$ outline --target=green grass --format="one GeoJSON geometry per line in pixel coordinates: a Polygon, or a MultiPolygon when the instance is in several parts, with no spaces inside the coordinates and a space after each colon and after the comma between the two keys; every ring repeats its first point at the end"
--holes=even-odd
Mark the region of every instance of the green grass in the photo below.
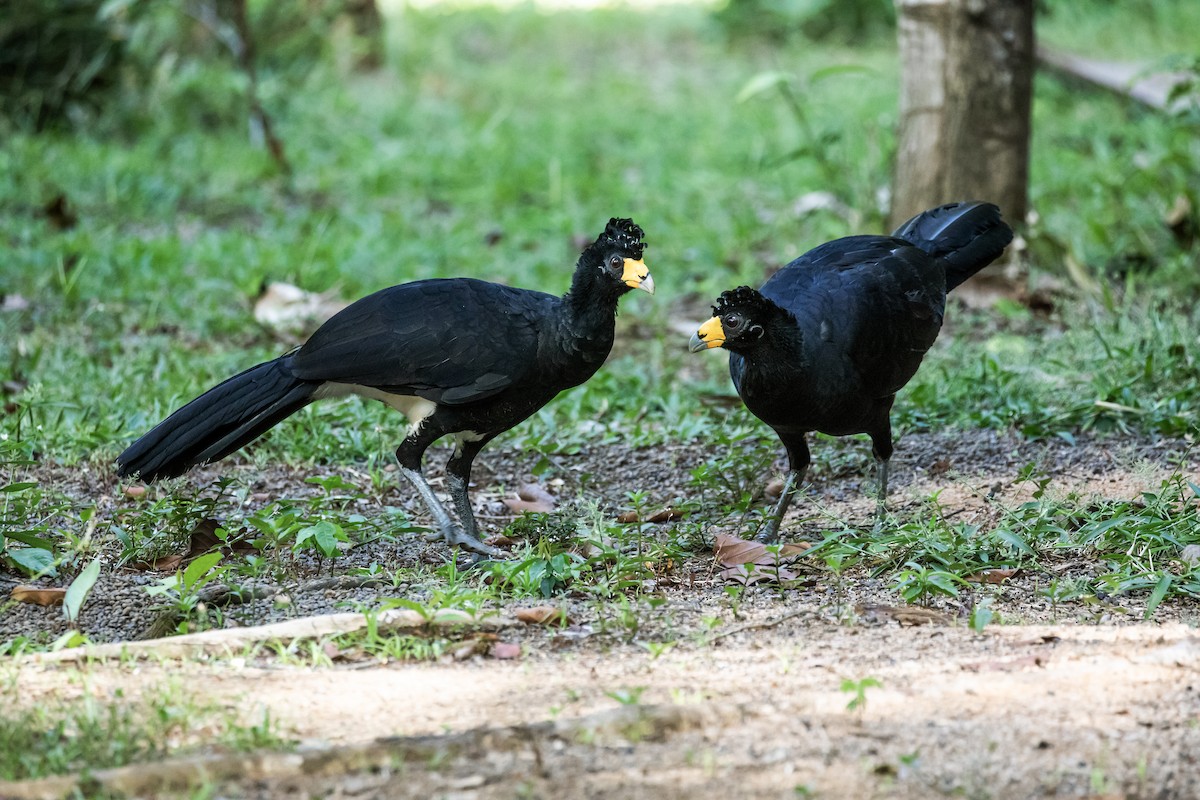
{"type": "MultiPolygon", "coordinates": [[[[631,215],[647,229],[658,295],[623,302],[617,351],[596,379],[563,397],[496,443],[551,455],[603,443],[653,445],[680,439],[735,442],[761,435],[756,460],[776,447],[764,428],[745,413],[695,402],[699,394],[731,394],[721,355],[685,353],[686,336],[669,323],[699,321],[719,290],[761,280],[765,272],[828,238],[879,229],[883,216],[875,195],[890,179],[896,115],[896,53],[886,38],[858,48],[804,43],[728,42],[703,9],[541,12],[523,10],[404,11],[391,21],[389,69],[370,76],[340,76],[330,67],[264,66],[263,92],[296,171],[287,179],[246,138],[234,70],[221,62],[190,60],[152,85],[138,113],[127,118],[128,103],[74,134],[6,132],[0,154],[0,292],[28,300],[29,309],[0,312],[0,383],[5,387],[0,507],[8,530],[52,544],[69,576],[94,544],[82,536],[95,501],[48,486],[22,487],[22,459],[107,469],[123,445],[181,403],[226,376],[287,348],[252,320],[249,303],[264,280],[282,280],[352,298],[398,282],[441,275],[475,276],[562,292],[584,236],[593,236],[611,215],[631,215]],[[772,88],[739,101],[743,87],[770,71],[785,71],[805,111],[800,121],[772,88]],[[39,209],[61,192],[80,218],[71,230],[56,231],[39,209]],[[795,214],[797,197],[828,190],[853,211],[795,214]]],[[[1038,438],[1092,431],[1114,435],[1195,437],[1200,410],[1196,249],[1174,239],[1162,219],[1180,194],[1193,198],[1200,143],[1193,125],[1039,77],[1036,89],[1031,196],[1040,219],[1026,231],[1034,276],[1059,276],[1069,287],[1048,320],[1009,303],[999,315],[951,311],[949,327],[896,406],[899,430],[999,428],[1038,438]],[[1069,261],[1095,290],[1082,291],[1066,278],[1069,261]]],[[[378,405],[351,401],[307,408],[248,451],[259,462],[355,464],[373,476],[363,495],[377,491],[402,423],[378,405]]],[[[1187,49],[1196,11],[1190,0],[1159,4],[1150,16],[1109,4],[1071,0],[1043,19],[1045,35],[1070,46],[1121,39],[1119,55],[1187,49]]],[[[171,549],[202,510],[186,495],[169,495],[99,529],[127,560],[171,549]]],[[[356,542],[407,519],[360,520],[327,496],[274,503],[253,520],[283,554],[301,533],[325,521],[356,542]]],[[[619,588],[638,577],[592,564],[568,564],[534,541],[525,571],[508,582],[538,595],[575,581],[619,588]]],[[[704,513],[746,513],[747,489],[717,505],[701,498],[704,513]]],[[[303,546],[335,541],[326,527],[303,546]]],[[[911,560],[887,556],[896,575],[911,560]]]]}
{"type": "Polygon", "coordinates": [[[150,693],[143,699],[132,701],[119,695],[107,701],[97,698],[85,685],[84,696],[76,700],[44,698],[36,702],[17,696],[18,682],[4,688],[4,708],[0,713],[0,781],[23,780],[61,774],[111,768],[200,751],[245,751],[267,747],[281,748],[289,743],[268,718],[253,724],[243,723],[233,711],[184,699],[178,688],[150,693]]]}

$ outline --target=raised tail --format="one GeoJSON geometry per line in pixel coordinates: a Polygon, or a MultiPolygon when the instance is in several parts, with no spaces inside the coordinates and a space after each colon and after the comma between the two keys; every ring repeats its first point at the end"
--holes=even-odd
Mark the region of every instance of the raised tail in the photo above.
{"type": "Polygon", "coordinates": [[[127,448],[116,460],[120,477],[139,476],[144,482],[179,476],[194,466],[219,459],[250,443],[276,424],[312,401],[314,391],[321,384],[297,379],[290,368],[291,355],[260,364],[228,379],[180,408],[127,448]]]}
{"type": "Polygon", "coordinates": [[[946,287],[948,291],[959,285],[999,257],[1013,237],[1012,229],[1002,220],[999,208],[993,204],[984,202],[960,202],[948,204],[923,212],[901,225],[892,235],[910,242],[944,263],[946,272],[946,287]]]}

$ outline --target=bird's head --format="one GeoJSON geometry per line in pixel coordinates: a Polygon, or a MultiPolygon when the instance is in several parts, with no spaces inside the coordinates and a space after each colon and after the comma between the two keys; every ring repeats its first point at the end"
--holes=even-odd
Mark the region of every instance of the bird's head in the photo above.
{"type": "Polygon", "coordinates": [[[584,258],[593,264],[597,264],[602,275],[621,287],[622,292],[632,289],[639,289],[654,294],[654,283],[649,271],[643,261],[643,255],[646,245],[644,241],[644,231],[630,219],[612,218],[603,232],[584,254],[584,258]]]}
{"type": "Polygon", "coordinates": [[[742,286],[721,294],[713,307],[713,316],[694,333],[689,342],[691,352],[720,347],[737,352],[752,349],[766,334],[765,325],[780,309],[758,291],[747,286],[742,286]]]}

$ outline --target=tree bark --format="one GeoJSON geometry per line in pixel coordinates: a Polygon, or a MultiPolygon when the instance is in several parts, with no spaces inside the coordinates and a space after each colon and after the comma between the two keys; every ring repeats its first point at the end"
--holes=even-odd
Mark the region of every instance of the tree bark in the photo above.
{"type": "Polygon", "coordinates": [[[900,124],[890,219],[893,228],[920,211],[954,200],[987,200],[997,204],[1010,224],[1020,224],[1026,216],[1034,42],[1034,0],[897,0],[901,65],[900,124]]]}

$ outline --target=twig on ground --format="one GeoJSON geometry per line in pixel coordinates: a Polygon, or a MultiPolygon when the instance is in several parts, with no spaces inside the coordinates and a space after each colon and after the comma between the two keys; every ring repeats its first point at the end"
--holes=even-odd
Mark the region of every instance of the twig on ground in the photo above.
{"type": "Polygon", "coordinates": [[[790,612],[774,619],[761,622],[754,622],[745,624],[732,629],[715,634],[704,641],[704,645],[710,645],[721,639],[751,630],[771,628],[791,619],[801,616],[809,612],[803,609],[790,612]]]}
{"type": "MultiPolygon", "coordinates": [[[[198,656],[235,654],[253,645],[268,641],[291,641],[299,639],[316,639],[354,631],[367,627],[368,615],[361,613],[342,613],[303,618],[254,627],[221,629],[165,638],[85,646],[50,652],[34,653],[22,658],[41,663],[135,657],[181,658],[198,656]]],[[[512,618],[492,615],[481,617],[448,608],[428,615],[407,609],[391,609],[373,615],[377,631],[461,626],[494,629],[518,626],[520,622],[512,618]]]]}
{"type": "MultiPolygon", "coordinates": [[[[198,601],[216,607],[225,607],[252,602],[256,600],[274,597],[282,593],[302,595],[308,592],[335,589],[354,589],[386,584],[390,582],[378,576],[336,576],[316,580],[293,587],[288,587],[273,583],[239,585],[216,584],[203,588],[197,595],[198,601]]],[[[169,636],[183,618],[182,612],[176,608],[169,608],[156,616],[137,639],[143,640],[156,639],[169,636]]]]}

